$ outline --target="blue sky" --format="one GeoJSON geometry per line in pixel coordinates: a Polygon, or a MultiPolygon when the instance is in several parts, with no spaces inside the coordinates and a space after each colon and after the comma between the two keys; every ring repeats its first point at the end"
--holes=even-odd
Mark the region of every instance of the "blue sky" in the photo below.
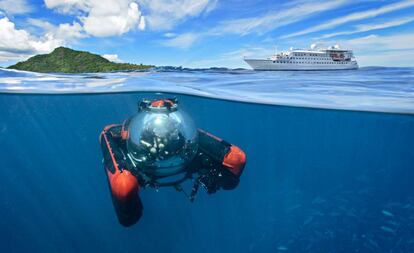
{"type": "Polygon", "coordinates": [[[307,1],[303,0],[280,1],[218,0],[34,0],[0,0],[0,66],[6,66],[39,53],[47,53],[59,46],[66,46],[80,50],[85,50],[100,54],[114,61],[193,67],[205,67],[216,66],[249,68],[243,61],[243,57],[256,57],[267,56],[278,50],[287,50],[291,47],[306,48],[315,42],[320,48],[338,44],[344,48],[352,48],[361,66],[414,66],[414,0],[382,1],[362,0],[358,1],[348,0],[307,1]]]}

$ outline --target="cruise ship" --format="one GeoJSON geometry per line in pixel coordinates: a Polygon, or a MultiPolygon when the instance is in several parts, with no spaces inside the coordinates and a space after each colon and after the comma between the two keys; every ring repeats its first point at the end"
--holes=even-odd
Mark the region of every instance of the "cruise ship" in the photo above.
{"type": "Polygon", "coordinates": [[[291,48],[289,51],[278,53],[266,59],[254,59],[244,58],[244,61],[248,64],[255,70],[345,70],[358,69],[358,65],[356,59],[353,54],[352,50],[342,49],[337,45],[324,49],[319,49],[313,44],[310,49],[306,50],[300,49],[295,49],[291,48]]]}

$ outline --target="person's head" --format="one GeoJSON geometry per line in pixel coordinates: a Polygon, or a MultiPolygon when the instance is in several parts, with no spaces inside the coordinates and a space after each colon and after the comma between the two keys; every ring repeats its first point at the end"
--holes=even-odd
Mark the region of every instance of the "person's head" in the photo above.
{"type": "Polygon", "coordinates": [[[127,150],[139,168],[146,173],[153,176],[166,176],[173,175],[183,170],[189,161],[193,160],[198,148],[198,132],[191,118],[184,112],[178,109],[177,101],[171,100],[157,100],[153,101],[144,101],[146,104],[141,103],[139,113],[132,117],[128,125],[129,137],[127,141],[127,150]]]}

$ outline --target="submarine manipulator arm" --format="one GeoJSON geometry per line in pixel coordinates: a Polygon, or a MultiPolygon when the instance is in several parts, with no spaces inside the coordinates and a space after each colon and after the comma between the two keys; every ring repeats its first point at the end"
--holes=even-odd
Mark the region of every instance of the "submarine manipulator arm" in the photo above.
{"type": "Polygon", "coordinates": [[[242,173],[246,163],[246,155],[241,149],[203,130],[198,129],[199,137],[199,151],[192,163],[189,164],[190,170],[194,170],[198,173],[198,177],[194,185],[190,199],[193,200],[198,189],[198,184],[200,184],[206,189],[209,194],[214,193],[221,188],[225,190],[230,190],[235,188],[239,183],[239,179],[242,173]]]}

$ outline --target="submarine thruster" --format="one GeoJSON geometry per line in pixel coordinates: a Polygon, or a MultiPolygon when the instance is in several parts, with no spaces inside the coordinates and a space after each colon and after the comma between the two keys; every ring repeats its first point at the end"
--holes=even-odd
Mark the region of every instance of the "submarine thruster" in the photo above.
{"type": "Polygon", "coordinates": [[[140,188],[152,187],[156,189],[169,186],[185,193],[181,186],[184,181],[195,178],[190,194],[186,194],[190,201],[194,201],[200,185],[206,189],[209,194],[214,193],[220,189],[230,190],[235,188],[238,184],[246,162],[246,155],[241,149],[203,130],[196,128],[191,118],[183,111],[178,109],[178,102],[176,98],[171,99],[151,100],[144,99],[138,105],[138,113],[121,124],[109,125],[104,128],[100,136],[100,140],[103,156],[103,161],[115,210],[119,221],[124,226],[131,226],[139,220],[143,212],[143,205],[139,196],[140,188]]]}

